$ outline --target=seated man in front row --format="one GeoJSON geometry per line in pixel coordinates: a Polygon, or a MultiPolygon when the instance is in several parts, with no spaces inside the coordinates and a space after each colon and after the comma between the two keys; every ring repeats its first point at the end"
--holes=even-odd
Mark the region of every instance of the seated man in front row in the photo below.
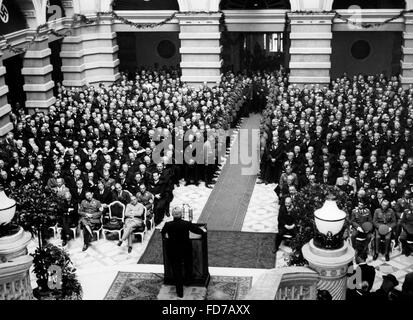
{"type": "Polygon", "coordinates": [[[368,245],[372,238],[373,225],[373,221],[372,216],[369,209],[368,209],[363,201],[359,201],[357,207],[352,211],[351,220],[351,224],[353,228],[352,232],[351,239],[353,246],[358,251],[360,250],[364,252],[368,249],[368,245]],[[364,245],[360,248],[356,246],[358,238],[365,239],[365,241],[363,241],[364,245]]]}
{"type": "Polygon", "coordinates": [[[413,241],[413,203],[409,203],[409,208],[405,210],[402,214],[400,221],[401,230],[400,241],[402,244],[402,252],[405,256],[409,256],[411,253],[411,247],[408,243],[408,240],[413,241]]]}
{"type": "Polygon", "coordinates": [[[147,222],[147,226],[149,230],[151,227],[150,219],[151,220],[153,215],[153,211],[154,195],[148,191],[145,185],[146,184],[143,184],[139,185],[139,190],[136,195],[137,201],[142,204],[147,208],[147,218],[146,216],[147,222]]]}
{"type": "Polygon", "coordinates": [[[93,235],[93,230],[96,230],[100,228],[102,224],[102,220],[101,220],[103,208],[101,204],[98,200],[93,199],[91,191],[87,191],[85,195],[86,199],[81,202],[79,206],[79,214],[81,217],[79,222],[82,229],[84,238],[84,242],[83,251],[87,250],[88,247],[92,239],[93,235]]]}
{"type": "Polygon", "coordinates": [[[131,203],[127,204],[125,212],[125,216],[124,231],[123,235],[121,239],[118,243],[118,246],[121,246],[123,241],[128,240],[128,253],[132,252],[132,248],[133,232],[138,228],[144,226],[144,212],[145,208],[143,204],[138,202],[137,197],[133,196],[131,198],[131,203]]]}
{"type": "Polygon", "coordinates": [[[381,204],[381,208],[376,209],[373,219],[373,224],[375,228],[375,252],[373,258],[375,261],[378,257],[380,240],[382,237],[385,241],[385,257],[386,261],[390,261],[389,255],[391,239],[393,233],[397,224],[395,212],[390,208],[390,204],[388,200],[383,200],[381,204]]]}

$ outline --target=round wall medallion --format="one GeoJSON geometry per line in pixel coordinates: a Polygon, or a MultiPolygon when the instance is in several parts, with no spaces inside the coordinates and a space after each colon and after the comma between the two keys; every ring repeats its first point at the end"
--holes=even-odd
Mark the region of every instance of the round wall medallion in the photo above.
{"type": "Polygon", "coordinates": [[[169,40],[163,40],[158,44],[157,49],[157,51],[160,57],[164,58],[165,59],[169,59],[173,57],[175,55],[176,51],[176,47],[174,43],[169,40]]]}
{"type": "Polygon", "coordinates": [[[363,40],[359,40],[355,42],[354,42],[351,48],[351,52],[352,56],[356,59],[363,59],[367,58],[370,54],[371,50],[370,44],[367,41],[363,40]]]}

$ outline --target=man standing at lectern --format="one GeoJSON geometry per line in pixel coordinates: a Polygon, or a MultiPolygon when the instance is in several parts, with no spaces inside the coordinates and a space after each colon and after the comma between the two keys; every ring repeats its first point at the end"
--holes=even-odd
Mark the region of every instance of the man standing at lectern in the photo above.
{"type": "Polygon", "coordinates": [[[174,207],[172,210],[173,221],[166,222],[162,230],[162,235],[168,237],[168,259],[171,264],[176,287],[176,290],[178,297],[183,298],[183,292],[184,277],[183,272],[183,264],[185,268],[185,280],[189,280],[188,277],[190,276],[192,268],[192,251],[190,237],[190,232],[197,234],[202,234],[206,232],[206,230],[198,227],[189,222],[182,219],[182,207],[174,207]]]}

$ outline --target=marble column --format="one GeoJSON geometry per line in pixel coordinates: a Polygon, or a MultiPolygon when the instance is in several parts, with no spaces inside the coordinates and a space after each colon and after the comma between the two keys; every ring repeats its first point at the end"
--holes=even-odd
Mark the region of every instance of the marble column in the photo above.
{"type": "Polygon", "coordinates": [[[345,300],[346,296],[347,282],[347,274],[348,264],[353,260],[355,253],[354,249],[345,240],[343,248],[335,250],[322,249],[315,246],[313,240],[303,246],[302,251],[304,258],[309,262],[309,267],[318,272],[320,280],[317,285],[317,290],[328,290],[334,300],[345,300]]]}
{"type": "Polygon", "coordinates": [[[0,49],[0,137],[4,136],[13,129],[13,125],[10,121],[9,115],[11,111],[11,107],[9,103],[8,104],[7,94],[9,91],[8,87],[5,82],[6,69],[3,65],[3,61],[2,57],[3,53],[0,49]]]}
{"type": "Polygon", "coordinates": [[[210,86],[216,85],[221,79],[221,69],[223,62],[221,55],[222,47],[220,43],[221,34],[220,29],[220,21],[221,14],[217,13],[211,14],[200,14],[191,15],[179,14],[177,16],[180,26],[180,32],[179,36],[181,43],[180,49],[181,57],[182,81],[186,82],[191,86],[198,87],[205,82],[210,86]]]}
{"type": "Polygon", "coordinates": [[[64,38],[60,55],[62,59],[63,85],[71,87],[82,87],[86,85],[97,85],[101,83],[108,85],[120,78],[120,74],[118,68],[119,64],[118,53],[119,48],[117,44],[116,35],[113,29],[113,22],[111,17],[102,17],[98,23],[86,24],[78,24],[73,30],[72,35],[64,38]]]}
{"type": "Polygon", "coordinates": [[[332,35],[332,20],[335,14],[329,13],[317,13],[311,14],[289,13],[288,15],[291,22],[291,27],[290,38],[291,42],[290,51],[290,61],[289,65],[290,71],[290,83],[295,84],[302,88],[306,85],[313,84],[328,85],[330,81],[331,57],[332,49],[331,45],[332,35]]]}
{"type": "Polygon", "coordinates": [[[25,54],[23,64],[22,74],[24,78],[25,83],[23,88],[27,96],[26,107],[31,114],[37,109],[46,111],[51,105],[55,103],[56,99],[53,94],[54,82],[52,79],[52,75],[53,67],[50,62],[51,49],[48,46],[48,36],[45,29],[42,34],[38,36],[33,44],[25,54]]]}
{"type": "Polygon", "coordinates": [[[404,43],[402,47],[401,73],[400,80],[404,88],[408,88],[410,84],[413,84],[413,13],[405,13],[405,29],[403,33],[404,43]]]}

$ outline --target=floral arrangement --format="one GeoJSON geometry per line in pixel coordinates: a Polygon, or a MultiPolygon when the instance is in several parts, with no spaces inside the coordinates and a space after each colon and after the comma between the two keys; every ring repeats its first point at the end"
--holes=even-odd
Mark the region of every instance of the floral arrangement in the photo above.
{"type": "MultiPolygon", "coordinates": [[[[288,266],[300,266],[307,265],[307,261],[303,257],[301,250],[304,245],[314,238],[316,230],[314,216],[314,212],[322,207],[327,199],[333,198],[336,202],[338,207],[342,210],[346,212],[348,217],[351,210],[351,202],[347,194],[335,186],[331,186],[322,184],[318,184],[314,185],[309,185],[301,190],[294,198],[293,202],[295,207],[293,212],[294,218],[299,229],[295,237],[291,240],[290,245],[292,252],[289,257],[288,266]]],[[[346,221],[344,228],[348,228],[348,221],[346,221]]]]}
{"type": "Polygon", "coordinates": [[[51,296],[58,300],[82,300],[82,288],[75,274],[76,269],[73,266],[71,259],[66,251],[51,244],[48,244],[42,248],[37,248],[35,252],[32,254],[34,267],[33,271],[37,278],[38,288],[34,289],[34,294],[38,299],[51,296]],[[58,271],[55,276],[56,281],[53,281],[54,276],[51,270],[58,271]]]}

